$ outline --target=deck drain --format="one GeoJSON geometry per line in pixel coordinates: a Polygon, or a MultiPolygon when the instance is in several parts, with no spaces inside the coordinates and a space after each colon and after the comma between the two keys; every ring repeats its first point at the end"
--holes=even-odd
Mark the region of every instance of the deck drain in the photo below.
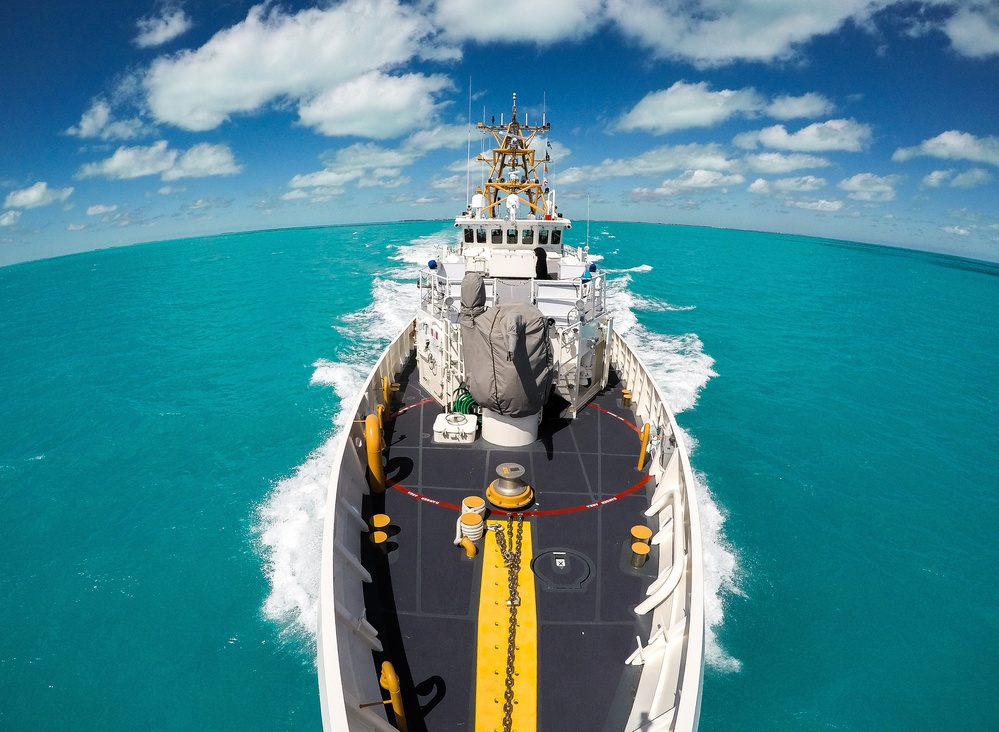
{"type": "Polygon", "coordinates": [[[583,554],[569,549],[550,549],[537,554],[532,563],[532,569],[542,584],[542,589],[557,591],[577,591],[583,589],[584,584],[594,575],[592,562],[583,554]]]}

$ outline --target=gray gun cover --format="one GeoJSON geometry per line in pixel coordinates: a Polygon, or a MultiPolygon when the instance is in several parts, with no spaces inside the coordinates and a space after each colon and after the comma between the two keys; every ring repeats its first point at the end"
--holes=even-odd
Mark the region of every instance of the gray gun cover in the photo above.
{"type": "Polygon", "coordinates": [[[522,417],[539,413],[546,401],[553,377],[553,360],[546,319],[538,308],[528,303],[513,302],[486,309],[483,276],[479,273],[466,273],[462,283],[461,322],[465,363],[469,393],[478,404],[500,414],[512,417],[522,417]]]}

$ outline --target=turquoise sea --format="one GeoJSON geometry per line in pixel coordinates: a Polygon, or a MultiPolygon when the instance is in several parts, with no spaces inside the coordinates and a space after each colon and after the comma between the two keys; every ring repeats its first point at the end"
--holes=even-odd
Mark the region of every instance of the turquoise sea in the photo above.
{"type": "MultiPolygon", "coordinates": [[[[317,730],[322,727],[313,659],[322,504],[340,405],[354,394],[381,348],[414,312],[416,269],[453,230],[449,223],[426,222],[257,232],[139,245],[0,268],[0,730],[317,730]]],[[[616,323],[656,373],[694,447],[706,541],[708,656],[703,695],[701,730],[999,730],[999,288],[999,265],[888,248],[792,236],[642,224],[603,223],[590,225],[589,244],[611,276],[616,323]]]]}

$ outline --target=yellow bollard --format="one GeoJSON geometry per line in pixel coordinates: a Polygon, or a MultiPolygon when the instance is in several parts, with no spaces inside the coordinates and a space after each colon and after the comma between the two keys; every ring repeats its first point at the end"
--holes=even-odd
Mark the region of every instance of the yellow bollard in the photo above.
{"type": "Polygon", "coordinates": [[[637,470],[642,471],[644,467],[650,436],[650,424],[646,423],[643,427],[641,433],[641,450],[638,461],[637,470]]]}
{"type": "Polygon", "coordinates": [[[382,391],[385,407],[389,408],[391,404],[391,395],[398,392],[400,389],[400,384],[395,382],[391,382],[387,376],[382,379],[382,391]]]}
{"type": "Polygon", "coordinates": [[[632,392],[627,389],[622,389],[622,406],[626,407],[630,407],[632,398],[632,392]]]}
{"type": "Polygon", "coordinates": [[[391,704],[396,720],[396,727],[403,732],[408,732],[408,727],[403,706],[400,681],[398,676],[392,664],[388,661],[383,661],[381,669],[381,675],[379,681],[380,686],[389,692],[391,704]]]}
{"type": "Polygon", "coordinates": [[[381,530],[377,530],[370,533],[370,539],[375,546],[384,553],[388,553],[388,546],[387,544],[388,536],[387,532],[381,530]]]}
{"type": "Polygon", "coordinates": [[[365,436],[369,474],[369,485],[372,492],[381,494],[385,489],[384,467],[382,463],[382,437],[377,415],[369,414],[365,420],[365,436]]]}
{"type": "Polygon", "coordinates": [[[648,558],[651,548],[649,545],[643,542],[634,542],[632,545],[632,549],[631,566],[635,568],[640,568],[644,566],[648,558]]]}
{"type": "Polygon", "coordinates": [[[648,526],[642,525],[636,525],[631,528],[631,534],[633,542],[641,542],[646,544],[650,544],[653,532],[648,526]]]}

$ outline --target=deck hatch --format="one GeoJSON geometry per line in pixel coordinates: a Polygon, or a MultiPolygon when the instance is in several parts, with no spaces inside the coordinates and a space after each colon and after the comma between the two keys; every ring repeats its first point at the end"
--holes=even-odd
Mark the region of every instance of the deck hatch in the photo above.
{"type": "Polygon", "coordinates": [[[592,561],[582,553],[568,549],[550,549],[538,553],[532,564],[532,568],[540,583],[540,589],[548,591],[580,591],[584,589],[584,585],[595,575],[594,565],[592,561]]]}

